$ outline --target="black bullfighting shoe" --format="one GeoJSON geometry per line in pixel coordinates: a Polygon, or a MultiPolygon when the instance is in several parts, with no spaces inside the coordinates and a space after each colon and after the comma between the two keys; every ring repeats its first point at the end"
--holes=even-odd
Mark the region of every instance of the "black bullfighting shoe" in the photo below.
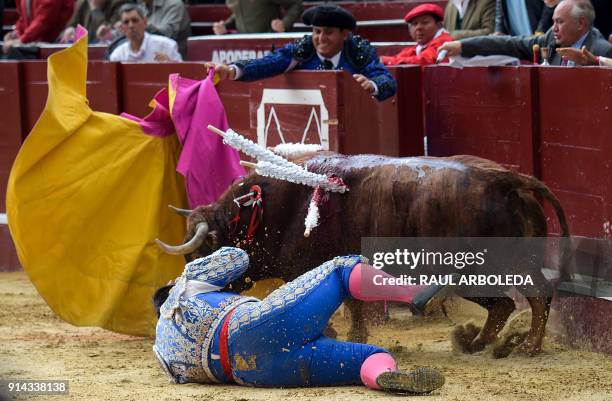
{"type": "MultiPolygon", "coordinates": [[[[452,294],[454,287],[449,285],[430,285],[415,296],[409,306],[411,313],[416,316],[426,316],[440,309],[445,299],[452,294]]],[[[453,282],[459,282],[460,275],[456,273],[453,273],[453,282]]]]}
{"type": "Polygon", "coordinates": [[[376,381],[382,390],[389,392],[401,394],[423,394],[431,392],[443,386],[445,382],[444,376],[438,371],[432,368],[426,367],[420,367],[410,372],[402,371],[384,372],[377,377],[376,381]]]}

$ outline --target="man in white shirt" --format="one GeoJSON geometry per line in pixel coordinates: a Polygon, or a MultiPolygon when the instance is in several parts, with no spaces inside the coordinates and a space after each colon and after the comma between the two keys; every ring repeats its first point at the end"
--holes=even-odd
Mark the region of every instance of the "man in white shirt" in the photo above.
{"type": "Polygon", "coordinates": [[[120,8],[120,19],[123,32],[127,38],[127,41],[120,45],[110,54],[110,61],[154,62],[179,62],[183,60],[179,53],[177,44],[174,40],[160,35],[150,34],[146,32],[147,22],[144,9],[140,6],[136,4],[126,4],[120,8]]]}

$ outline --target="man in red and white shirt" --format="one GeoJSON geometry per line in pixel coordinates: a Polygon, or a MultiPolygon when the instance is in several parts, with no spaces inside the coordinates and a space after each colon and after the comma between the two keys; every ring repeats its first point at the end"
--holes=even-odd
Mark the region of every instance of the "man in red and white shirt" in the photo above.
{"type": "Polygon", "coordinates": [[[386,65],[411,64],[424,65],[435,64],[438,56],[438,49],[443,43],[454,40],[443,27],[444,10],[436,4],[423,4],[412,9],[404,18],[408,24],[412,38],[417,42],[417,46],[411,46],[404,49],[395,56],[381,56],[381,62],[386,65]]]}

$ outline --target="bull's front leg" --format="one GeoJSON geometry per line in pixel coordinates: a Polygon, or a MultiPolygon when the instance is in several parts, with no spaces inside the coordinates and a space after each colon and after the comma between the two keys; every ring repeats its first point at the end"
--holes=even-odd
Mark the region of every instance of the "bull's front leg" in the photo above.
{"type": "Polygon", "coordinates": [[[348,333],[348,340],[352,342],[362,343],[366,343],[368,338],[368,333],[363,314],[363,309],[364,303],[355,299],[347,299],[343,302],[350,312],[351,320],[351,326],[348,333]]]}
{"type": "Polygon", "coordinates": [[[499,332],[501,331],[510,315],[515,309],[514,302],[510,297],[502,297],[480,298],[465,298],[476,303],[487,309],[488,313],[486,321],[482,329],[470,330],[470,335],[468,336],[464,333],[455,333],[455,341],[464,352],[473,353],[483,350],[485,346],[495,341],[499,332]]]}
{"type": "Polygon", "coordinates": [[[499,333],[505,325],[509,317],[516,308],[514,301],[508,297],[501,297],[499,298],[491,298],[489,303],[487,319],[482,329],[478,335],[473,341],[471,345],[472,352],[476,352],[485,348],[485,346],[496,340],[499,333]]]}

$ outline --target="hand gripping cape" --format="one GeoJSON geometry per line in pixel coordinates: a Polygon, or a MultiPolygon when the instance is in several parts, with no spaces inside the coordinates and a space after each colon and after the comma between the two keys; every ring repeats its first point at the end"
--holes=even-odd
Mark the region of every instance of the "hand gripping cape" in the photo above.
{"type": "MultiPolygon", "coordinates": [[[[179,76],[171,77],[170,97],[165,90],[156,95],[153,112],[141,120],[92,111],[86,99],[87,41],[86,34],[70,48],[50,56],[48,63],[49,94],[43,113],[22,146],[11,171],[7,193],[7,211],[9,226],[21,264],[39,292],[55,313],[71,324],[82,326],[97,326],[118,332],[136,335],[153,335],[156,319],[150,299],[155,289],[180,274],[184,266],[183,258],[163,253],[153,241],[158,237],[180,242],[185,232],[184,219],[168,210],[168,204],[184,207],[187,203],[184,179],[176,172],[179,159],[183,161],[180,171],[190,182],[190,173],[202,171],[202,159],[209,164],[217,161],[191,155],[203,149],[217,149],[226,169],[225,181],[201,193],[195,184],[188,196],[195,201],[213,201],[231,181],[243,172],[236,151],[221,148],[221,139],[209,134],[203,139],[196,139],[198,132],[173,132],[183,129],[207,107],[214,105],[224,113],[212,82],[181,80],[179,76]],[[205,138],[211,138],[219,143],[209,144],[205,138]],[[185,144],[182,154],[179,139],[185,144]]],[[[223,127],[224,115],[210,119],[223,127]]]]}

